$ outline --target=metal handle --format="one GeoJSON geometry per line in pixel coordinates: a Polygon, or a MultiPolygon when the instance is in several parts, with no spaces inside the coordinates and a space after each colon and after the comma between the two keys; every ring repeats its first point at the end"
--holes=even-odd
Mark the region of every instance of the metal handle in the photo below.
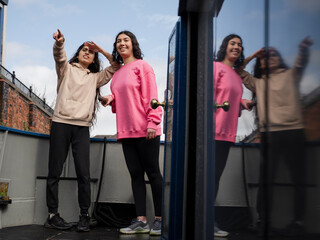
{"type": "Polygon", "coordinates": [[[152,109],[156,109],[158,106],[162,106],[165,111],[166,108],[166,101],[164,101],[161,103],[156,99],[152,99],[150,103],[152,109]]]}
{"type": "Polygon", "coordinates": [[[225,101],[225,103],[224,101],[222,105],[220,105],[216,103],[216,109],[221,108],[225,111],[227,112],[228,111],[230,107],[230,103],[227,101],[225,101]]]}

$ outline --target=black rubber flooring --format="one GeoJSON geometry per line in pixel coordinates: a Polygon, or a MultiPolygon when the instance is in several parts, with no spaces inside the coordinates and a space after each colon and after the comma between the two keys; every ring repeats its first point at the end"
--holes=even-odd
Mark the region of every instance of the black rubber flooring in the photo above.
{"type": "Polygon", "coordinates": [[[149,234],[145,234],[127,235],[119,234],[118,229],[107,228],[103,227],[97,227],[92,229],[88,232],[82,232],[80,233],[74,230],[76,229],[66,230],[58,230],[45,228],[40,225],[27,225],[23,226],[13,227],[4,228],[0,230],[0,240],[103,240],[115,240],[119,239],[126,240],[159,240],[162,238],[159,236],[150,236],[149,234]]]}
{"type": "MultiPolygon", "coordinates": [[[[124,235],[119,233],[118,229],[102,227],[96,227],[92,229],[88,232],[81,233],[77,232],[73,229],[64,231],[44,228],[42,225],[24,225],[26,226],[11,227],[0,229],[0,240],[119,240],[161,240],[161,236],[151,236],[148,234],[124,235]]],[[[234,231],[226,238],[215,238],[215,240],[263,240],[268,238],[258,237],[257,234],[249,231],[234,231]]],[[[272,236],[268,239],[275,240],[319,240],[320,236],[318,235],[308,235],[297,237],[272,236]]]]}

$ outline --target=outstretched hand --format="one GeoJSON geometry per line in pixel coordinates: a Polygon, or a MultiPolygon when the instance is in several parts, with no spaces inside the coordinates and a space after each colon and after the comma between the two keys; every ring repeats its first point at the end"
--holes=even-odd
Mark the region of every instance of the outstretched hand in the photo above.
{"type": "Polygon", "coordinates": [[[92,41],[88,41],[84,43],[84,45],[89,47],[89,49],[95,52],[102,52],[102,48],[98,45],[92,41]]]}
{"type": "Polygon", "coordinates": [[[260,49],[254,53],[255,57],[257,58],[261,58],[265,56],[266,52],[264,48],[262,48],[260,49]]]}
{"type": "Polygon", "coordinates": [[[65,39],[63,35],[59,29],[57,29],[57,32],[53,33],[53,39],[54,39],[58,42],[64,42],[65,40],[65,39]]]}
{"type": "Polygon", "coordinates": [[[240,68],[238,72],[244,69],[249,62],[255,58],[260,58],[264,56],[265,54],[265,50],[266,49],[262,48],[258,50],[245,59],[242,66],[240,68]]]}
{"type": "Polygon", "coordinates": [[[313,41],[309,36],[304,39],[302,41],[299,46],[303,48],[307,48],[311,46],[313,43],[313,41]]]}

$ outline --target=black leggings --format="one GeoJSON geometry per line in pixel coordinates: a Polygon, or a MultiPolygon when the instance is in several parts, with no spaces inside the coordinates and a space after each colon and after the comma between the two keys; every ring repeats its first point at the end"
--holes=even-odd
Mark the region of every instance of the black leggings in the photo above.
{"type": "Polygon", "coordinates": [[[305,183],[305,166],[306,164],[304,160],[305,150],[305,137],[303,129],[297,129],[297,130],[275,131],[277,132],[262,133],[262,142],[261,146],[262,157],[260,173],[260,186],[258,194],[258,200],[257,204],[258,212],[262,218],[266,218],[264,213],[267,207],[268,212],[271,212],[273,207],[273,185],[275,181],[276,172],[278,171],[279,165],[282,160],[284,161],[290,173],[294,189],[294,195],[292,198],[294,205],[293,214],[295,219],[293,220],[301,221],[304,215],[306,207],[306,190],[304,185],[305,183]],[[264,158],[268,155],[268,159],[264,158]]]}
{"type": "Polygon", "coordinates": [[[215,199],[216,199],[219,188],[219,185],[222,174],[225,168],[229,153],[230,147],[235,144],[231,143],[233,142],[224,141],[220,141],[216,140],[215,143],[215,199]]]}
{"type": "MultiPolygon", "coordinates": [[[[72,144],[72,150],[77,177],[78,185],[78,200],[81,214],[87,214],[91,203],[90,176],[89,148],[90,144],[89,127],[71,125],[62,123],[52,122],[50,137],[49,162],[49,171],[47,181],[46,197],[48,209],[50,213],[57,213],[58,209],[58,184],[69,149],[70,143],[72,144]]],[[[63,194],[69,194],[68,192],[63,194]]]]}
{"type": "Polygon", "coordinates": [[[136,212],[137,216],[146,216],[146,186],[144,176],[145,171],[150,181],[153,198],[155,216],[161,216],[162,187],[162,176],[159,167],[159,158],[160,136],[158,136],[154,139],[148,140],[145,138],[130,138],[122,140],[122,146],[126,162],[131,178],[132,190],[136,208],[136,212]]]}

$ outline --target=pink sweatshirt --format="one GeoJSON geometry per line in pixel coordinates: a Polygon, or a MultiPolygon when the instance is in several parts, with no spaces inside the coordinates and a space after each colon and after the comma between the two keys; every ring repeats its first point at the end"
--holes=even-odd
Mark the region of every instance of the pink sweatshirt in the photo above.
{"type": "Polygon", "coordinates": [[[242,82],[241,78],[239,76],[233,69],[221,62],[214,62],[213,68],[214,74],[214,102],[221,104],[225,101],[229,101],[230,105],[230,109],[226,113],[222,108],[216,109],[215,139],[216,140],[224,141],[235,142],[236,132],[237,132],[238,118],[241,112],[241,99],[243,91],[242,82]]]}
{"type": "Polygon", "coordinates": [[[161,135],[161,126],[162,110],[160,106],[155,110],[151,108],[150,101],[155,98],[158,99],[157,89],[154,71],[150,65],[145,60],[136,60],[121,67],[114,75],[110,86],[112,93],[114,99],[112,103],[112,111],[116,113],[117,131],[117,139],[128,138],[135,138],[146,137],[147,129],[148,128],[156,129],[157,135],[161,135]]]}

